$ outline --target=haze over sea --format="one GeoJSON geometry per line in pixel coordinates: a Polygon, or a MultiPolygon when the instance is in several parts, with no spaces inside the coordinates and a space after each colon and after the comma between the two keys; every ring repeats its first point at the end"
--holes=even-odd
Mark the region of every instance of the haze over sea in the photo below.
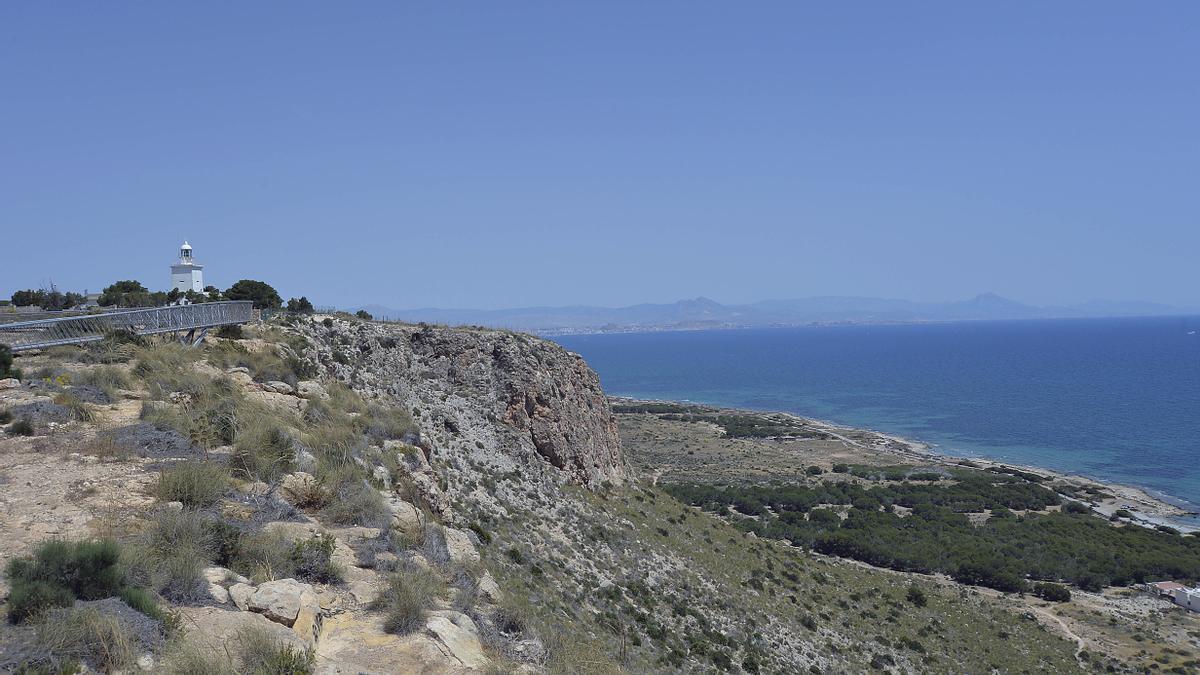
{"type": "Polygon", "coordinates": [[[901,325],[854,325],[767,329],[579,335],[554,338],[585,357],[600,376],[610,395],[699,402],[760,410],[781,411],[876,430],[930,443],[935,451],[950,455],[983,457],[1084,475],[1103,480],[1141,486],[1194,510],[1200,510],[1200,317],[1012,321],[901,325]]]}

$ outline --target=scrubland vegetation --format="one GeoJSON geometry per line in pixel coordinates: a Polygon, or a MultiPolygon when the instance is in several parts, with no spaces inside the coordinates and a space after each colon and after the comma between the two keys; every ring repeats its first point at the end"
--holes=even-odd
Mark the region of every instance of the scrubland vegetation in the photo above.
{"type": "Polygon", "coordinates": [[[860,475],[891,480],[886,484],[866,487],[856,482],[753,486],[670,485],[668,491],[688,503],[733,516],[739,528],[768,538],[784,539],[813,550],[899,570],[946,573],[960,581],[1010,592],[1029,590],[1027,579],[1071,583],[1088,590],[1165,578],[1200,578],[1200,539],[1135,527],[1114,527],[1077,502],[1069,502],[1063,512],[1013,514],[1013,510],[1039,511],[1063,503],[1057,492],[1022,477],[968,469],[953,470],[941,481],[918,480],[930,477],[909,468],[900,470],[859,471],[860,475]],[[991,515],[983,525],[974,524],[965,514],[986,512],[991,515]]]}
{"type": "Polygon", "coordinates": [[[826,435],[784,415],[741,414],[731,411],[712,409],[703,406],[679,404],[667,402],[632,402],[612,404],[613,413],[642,413],[653,414],[661,420],[713,424],[722,428],[728,437],[738,438],[800,437],[822,438],[826,435]]]}
{"type": "MultiPolygon", "coordinates": [[[[242,367],[257,382],[281,381],[294,385],[316,373],[295,356],[296,336],[267,330],[275,345],[246,347],[228,339],[194,350],[172,343],[115,337],[107,344],[55,350],[39,379],[54,394],[57,421],[94,423],[104,410],[72,392],[79,386],[91,387],[114,402],[123,390],[135,390],[143,401],[139,424],[102,431],[86,442],[86,452],[105,460],[125,460],[140,452],[137,440],[154,430],[152,454],[158,461],[150,491],[158,504],[120,529],[115,538],[101,541],[56,541],[10,563],[7,575],[14,587],[8,611],[10,621],[36,626],[39,649],[55,649],[64,657],[29,661],[26,669],[69,668],[80,662],[105,670],[127,668],[145,648],[108,609],[79,608],[74,601],[116,599],[146,615],[165,639],[178,628],[176,619],[160,606],[187,606],[208,601],[204,568],[222,566],[257,583],[285,578],[335,586],[342,583],[347,570],[334,560],[336,538],[323,532],[300,538],[262,527],[265,522],[291,519],[302,508],[329,526],[382,527],[380,548],[400,557],[387,565],[389,579],[376,605],[390,631],[403,634],[420,626],[431,609],[453,599],[460,611],[471,612],[482,569],[450,565],[436,519],[426,512],[427,532],[415,538],[389,529],[389,513],[379,490],[382,480],[403,482],[394,450],[385,454],[383,444],[407,438],[416,429],[407,410],[364,400],[343,384],[324,382],[328,396],[309,399],[298,411],[274,407],[233,380],[226,370],[242,367]],[[299,469],[312,474],[312,483],[296,483],[292,504],[272,496],[282,477],[299,469]],[[437,566],[430,570],[407,562],[407,552],[420,552],[437,566]],[[372,467],[390,467],[385,479],[372,467]]],[[[158,669],[175,673],[307,673],[313,666],[312,653],[275,643],[267,635],[239,634],[227,654],[207,653],[171,636],[158,669]]],[[[10,434],[49,432],[18,420],[5,410],[10,434]]]]}

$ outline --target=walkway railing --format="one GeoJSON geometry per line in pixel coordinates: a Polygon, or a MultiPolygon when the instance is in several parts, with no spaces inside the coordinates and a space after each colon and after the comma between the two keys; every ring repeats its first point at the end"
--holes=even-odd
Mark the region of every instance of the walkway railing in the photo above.
{"type": "Polygon", "coordinates": [[[44,348],[59,345],[88,343],[101,340],[111,331],[124,330],[143,335],[177,332],[187,332],[190,338],[199,329],[202,338],[207,329],[223,325],[247,323],[253,319],[253,303],[249,301],[226,301],[178,306],[111,312],[93,315],[0,324],[0,343],[6,344],[14,351],[44,348]]]}

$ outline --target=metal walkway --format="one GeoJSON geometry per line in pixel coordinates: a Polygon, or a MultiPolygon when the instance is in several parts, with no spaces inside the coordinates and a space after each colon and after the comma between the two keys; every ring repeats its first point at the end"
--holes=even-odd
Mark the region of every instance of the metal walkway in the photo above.
{"type": "Polygon", "coordinates": [[[103,340],[107,333],[118,330],[127,330],[140,335],[185,332],[188,342],[199,343],[210,328],[225,325],[246,323],[253,320],[253,301],[226,301],[178,306],[110,312],[101,314],[0,324],[0,344],[7,344],[13,352],[45,348],[58,345],[79,344],[103,340]]]}

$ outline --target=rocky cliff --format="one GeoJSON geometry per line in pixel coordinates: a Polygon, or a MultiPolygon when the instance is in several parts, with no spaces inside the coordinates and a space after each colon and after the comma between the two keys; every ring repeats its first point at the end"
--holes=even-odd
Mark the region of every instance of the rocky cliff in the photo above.
{"type": "MultiPolygon", "coordinates": [[[[557,483],[565,480],[589,487],[626,481],[629,472],[622,455],[615,419],[607,404],[598,379],[582,358],[547,340],[505,331],[373,323],[332,319],[298,323],[295,329],[309,341],[304,356],[334,378],[344,382],[367,397],[388,400],[410,410],[421,433],[428,461],[449,463],[470,473],[468,466],[492,472],[518,471],[527,479],[557,483]]],[[[449,481],[464,472],[449,472],[449,481]]]]}

